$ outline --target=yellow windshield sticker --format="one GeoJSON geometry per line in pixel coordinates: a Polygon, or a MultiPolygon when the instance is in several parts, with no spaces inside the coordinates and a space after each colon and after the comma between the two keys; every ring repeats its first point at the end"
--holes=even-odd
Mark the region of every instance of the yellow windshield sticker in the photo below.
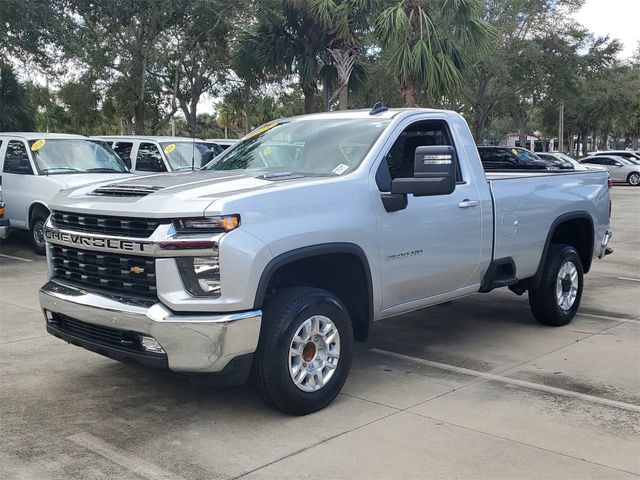
{"type": "Polygon", "coordinates": [[[272,124],[267,124],[254,130],[246,135],[246,136],[242,138],[242,140],[246,140],[261,134],[277,126],[279,124],[275,123],[270,123],[272,124]]]}
{"type": "Polygon", "coordinates": [[[511,150],[514,155],[517,155],[518,153],[518,152],[515,148],[511,150]]]}
{"type": "Polygon", "coordinates": [[[37,151],[45,145],[46,141],[47,140],[41,139],[38,140],[32,144],[31,149],[33,152],[37,151]]]}
{"type": "Polygon", "coordinates": [[[167,145],[164,150],[164,152],[168,154],[172,153],[175,149],[176,148],[176,144],[172,143],[172,144],[167,145]]]}

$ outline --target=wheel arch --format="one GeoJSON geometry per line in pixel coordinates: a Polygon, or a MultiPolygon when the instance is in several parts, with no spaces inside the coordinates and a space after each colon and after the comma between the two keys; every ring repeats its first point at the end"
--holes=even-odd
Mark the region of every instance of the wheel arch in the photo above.
{"type": "Polygon", "coordinates": [[[565,243],[572,246],[577,250],[583,264],[583,270],[585,274],[589,272],[593,257],[595,232],[593,219],[589,213],[585,211],[578,211],[561,215],[555,219],[550,228],[546,239],[537,271],[533,278],[533,283],[536,287],[540,285],[546,262],[549,249],[552,243],[565,243]]]}
{"type": "Polygon", "coordinates": [[[28,211],[27,222],[27,228],[30,229],[31,227],[32,219],[34,212],[40,209],[47,212],[47,214],[50,214],[50,210],[49,208],[44,202],[40,201],[34,201],[29,207],[28,211]]]}
{"type": "Polygon", "coordinates": [[[335,294],[346,306],[352,319],[355,339],[359,341],[366,341],[373,318],[373,287],[370,266],[365,253],[358,245],[350,243],[327,243],[307,246],[283,253],[270,261],[261,274],[254,301],[254,309],[260,308],[280,286],[306,286],[322,288],[335,294]],[[310,271],[316,267],[321,267],[316,271],[310,271]]]}

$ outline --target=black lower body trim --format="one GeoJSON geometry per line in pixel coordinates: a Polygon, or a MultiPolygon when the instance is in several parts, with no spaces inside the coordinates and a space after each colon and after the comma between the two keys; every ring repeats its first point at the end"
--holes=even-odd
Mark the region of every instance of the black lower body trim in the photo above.
{"type": "Polygon", "coordinates": [[[167,355],[138,352],[106,345],[102,343],[75,335],[57,328],[55,324],[47,323],[46,329],[48,333],[69,343],[118,361],[136,363],[144,366],[167,371],[198,384],[217,386],[226,386],[241,385],[247,382],[251,369],[253,360],[253,354],[246,354],[235,357],[221,371],[213,373],[201,373],[173,372],[169,369],[167,355]]]}
{"type": "Polygon", "coordinates": [[[108,346],[96,341],[81,337],[59,329],[54,324],[48,323],[46,327],[47,332],[69,343],[89,350],[115,360],[126,362],[131,362],[158,369],[168,369],[168,363],[166,355],[140,352],[117,348],[113,346],[108,346]]]}

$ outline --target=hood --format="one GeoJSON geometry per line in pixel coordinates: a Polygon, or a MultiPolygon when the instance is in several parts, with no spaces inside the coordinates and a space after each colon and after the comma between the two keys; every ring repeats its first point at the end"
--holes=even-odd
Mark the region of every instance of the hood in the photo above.
{"type": "Polygon", "coordinates": [[[56,196],[52,202],[52,209],[109,215],[138,216],[161,218],[176,216],[202,216],[207,208],[216,200],[245,193],[262,191],[302,182],[317,181],[317,178],[284,177],[272,180],[267,180],[243,173],[218,171],[214,172],[191,171],[145,176],[134,176],[123,179],[100,182],[65,191],[56,196]]]}
{"type": "Polygon", "coordinates": [[[132,178],[134,174],[124,173],[87,173],[85,174],[79,173],[73,174],[62,174],[48,175],[47,177],[60,183],[65,188],[73,188],[100,182],[127,179],[132,178]]]}

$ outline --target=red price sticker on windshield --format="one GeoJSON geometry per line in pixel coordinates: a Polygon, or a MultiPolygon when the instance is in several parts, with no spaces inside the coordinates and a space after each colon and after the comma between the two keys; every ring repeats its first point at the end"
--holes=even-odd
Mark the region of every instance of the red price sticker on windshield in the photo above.
{"type": "Polygon", "coordinates": [[[40,139],[38,140],[32,144],[31,149],[34,152],[38,150],[44,146],[46,142],[46,140],[42,139],[40,139]]]}

